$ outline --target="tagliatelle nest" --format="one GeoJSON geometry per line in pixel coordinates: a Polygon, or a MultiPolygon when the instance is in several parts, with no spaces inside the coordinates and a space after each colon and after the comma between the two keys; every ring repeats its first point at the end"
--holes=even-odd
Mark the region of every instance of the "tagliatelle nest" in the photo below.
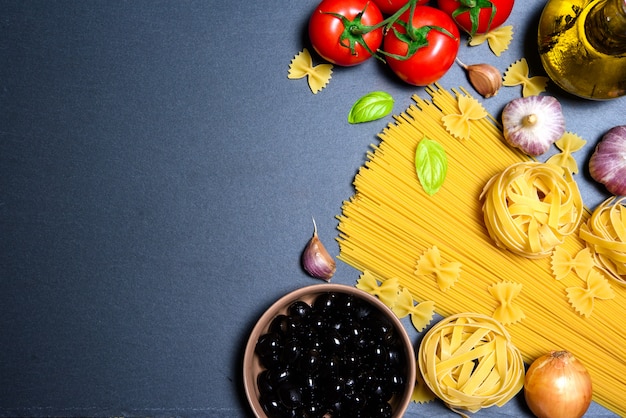
{"type": "Polygon", "coordinates": [[[614,279],[622,284],[626,284],[626,197],[614,197],[606,200],[595,209],[588,221],[580,227],[579,235],[587,244],[596,260],[596,264],[608,273],[614,279]]]}
{"type": "Polygon", "coordinates": [[[483,408],[495,405],[502,406],[519,392],[523,385],[524,373],[524,365],[521,353],[512,343],[509,334],[501,323],[486,315],[470,313],[463,313],[448,317],[436,324],[428,331],[420,345],[418,356],[418,367],[429,389],[449,407],[454,410],[465,410],[473,413],[483,408]]]}
{"type": "Polygon", "coordinates": [[[484,221],[490,236],[498,246],[528,258],[537,258],[549,256],[557,245],[561,244],[565,237],[576,231],[584,211],[583,202],[578,188],[570,172],[555,165],[530,161],[514,164],[490,179],[484,188],[480,198],[484,200],[483,207],[484,221]]]}

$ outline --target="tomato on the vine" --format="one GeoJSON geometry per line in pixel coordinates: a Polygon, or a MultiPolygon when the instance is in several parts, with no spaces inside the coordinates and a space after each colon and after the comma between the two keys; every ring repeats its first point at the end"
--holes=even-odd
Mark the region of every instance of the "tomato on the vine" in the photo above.
{"type": "Polygon", "coordinates": [[[438,80],[447,72],[454,62],[457,56],[460,44],[460,34],[457,26],[450,16],[438,9],[428,6],[419,6],[415,8],[411,26],[408,24],[410,13],[406,12],[396,21],[385,36],[383,47],[383,53],[386,57],[387,63],[395,74],[407,83],[419,86],[425,86],[438,80]]]}
{"type": "Polygon", "coordinates": [[[438,0],[438,7],[450,15],[461,28],[472,36],[476,34],[482,34],[501,26],[511,14],[515,0],[438,0]]]}
{"type": "MultiPolygon", "coordinates": [[[[372,0],[378,7],[382,13],[388,15],[392,15],[405,5],[407,4],[409,0],[372,0]]],[[[425,5],[430,0],[417,0],[415,5],[425,5]]]]}
{"type": "Polygon", "coordinates": [[[382,27],[374,29],[371,27],[383,22],[383,17],[377,6],[369,0],[322,0],[311,15],[309,22],[309,36],[312,46],[321,57],[334,64],[342,66],[351,66],[359,64],[372,57],[382,43],[383,33],[382,27]]]}

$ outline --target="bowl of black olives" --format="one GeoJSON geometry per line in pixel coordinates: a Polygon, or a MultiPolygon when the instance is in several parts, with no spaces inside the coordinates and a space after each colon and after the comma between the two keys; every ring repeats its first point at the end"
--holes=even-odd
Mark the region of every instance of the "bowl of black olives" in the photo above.
{"type": "Polygon", "coordinates": [[[375,297],[354,287],[338,284],[318,284],[299,289],[280,298],[263,314],[251,332],[244,354],[243,365],[244,389],[252,410],[257,418],[281,418],[285,417],[318,418],[402,417],[410,401],[416,379],[416,365],[413,347],[404,327],[392,311],[375,297]]]}

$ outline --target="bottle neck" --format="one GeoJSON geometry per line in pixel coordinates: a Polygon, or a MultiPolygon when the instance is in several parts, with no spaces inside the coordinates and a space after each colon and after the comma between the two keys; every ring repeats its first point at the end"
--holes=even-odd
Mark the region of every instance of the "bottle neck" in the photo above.
{"type": "Polygon", "coordinates": [[[592,3],[589,13],[585,22],[585,30],[588,40],[595,49],[602,53],[609,55],[621,55],[626,53],[626,0],[603,0],[592,3]]]}

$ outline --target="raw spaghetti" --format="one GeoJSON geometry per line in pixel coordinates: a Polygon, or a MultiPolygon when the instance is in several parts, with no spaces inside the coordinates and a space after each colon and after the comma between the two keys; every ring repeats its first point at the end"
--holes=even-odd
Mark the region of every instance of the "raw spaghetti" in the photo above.
{"type": "MultiPolygon", "coordinates": [[[[368,160],[354,178],[355,193],[344,205],[338,219],[340,253],[339,258],[359,270],[372,272],[379,280],[395,278],[419,300],[435,302],[437,312],[444,317],[466,311],[490,315],[499,307],[488,288],[498,282],[520,283],[523,288],[514,300],[525,315],[524,319],[507,326],[511,339],[527,363],[553,349],[568,349],[585,364],[593,379],[595,401],[622,416],[626,416],[623,394],[626,387],[626,337],[621,327],[621,318],[626,317],[626,287],[614,285],[615,298],[608,300],[597,300],[589,317],[580,316],[567,300],[566,289],[586,284],[573,272],[557,281],[552,274],[551,257],[529,259],[495,246],[486,229],[479,197],[488,180],[508,167],[530,158],[505,145],[498,123],[492,116],[471,121],[471,139],[460,141],[447,132],[441,121],[444,115],[458,112],[457,96],[469,93],[427,88],[432,100],[414,97],[415,103],[379,134],[381,142],[368,153],[368,160]],[[443,187],[434,196],[427,196],[418,182],[413,159],[417,143],[424,136],[439,141],[444,147],[448,156],[448,173],[443,187]],[[454,286],[443,292],[433,277],[415,275],[416,263],[422,253],[436,245],[443,260],[455,260],[462,264],[461,275],[454,286]]],[[[565,237],[559,249],[574,257],[586,246],[577,233],[565,237]]],[[[583,222],[589,217],[589,211],[584,211],[583,222]]]]}

